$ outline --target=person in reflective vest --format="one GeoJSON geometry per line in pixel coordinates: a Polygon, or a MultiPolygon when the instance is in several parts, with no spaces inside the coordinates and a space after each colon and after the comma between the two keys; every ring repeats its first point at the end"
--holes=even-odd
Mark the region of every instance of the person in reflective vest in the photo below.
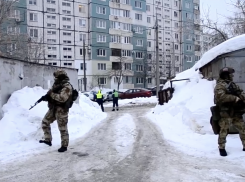
{"type": "Polygon", "coordinates": [[[115,105],[117,108],[117,112],[119,110],[118,105],[118,97],[119,95],[117,91],[116,92],[114,88],[112,96],[113,98],[113,110],[111,111],[115,111],[115,105]]]}
{"type": "Polygon", "coordinates": [[[96,95],[96,100],[97,102],[101,107],[102,112],[104,112],[103,101],[103,94],[102,96],[100,89],[96,95]]]}

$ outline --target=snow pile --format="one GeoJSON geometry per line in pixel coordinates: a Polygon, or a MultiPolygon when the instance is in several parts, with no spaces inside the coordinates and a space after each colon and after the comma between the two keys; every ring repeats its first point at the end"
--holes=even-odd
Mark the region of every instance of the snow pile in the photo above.
{"type": "MultiPolygon", "coordinates": [[[[151,96],[153,97],[145,98],[141,98],[125,99],[119,99],[118,102],[119,107],[129,106],[138,105],[153,104],[157,104],[158,100],[156,97],[157,96],[151,96]]],[[[104,107],[112,107],[113,105],[113,103],[111,102],[107,104],[106,102],[104,105],[104,107]]]]}
{"type": "Polygon", "coordinates": [[[126,114],[124,115],[118,119],[114,125],[114,132],[115,142],[114,142],[116,149],[119,154],[123,158],[127,156],[132,153],[133,147],[133,143],[135,142],[135,138],[137,135],[136,131],[136,127],[132,117],[128,114],[126,114]]]}
{"type": "MultiPolygon", "coordinates": [[[[201,78],[203,77],[196,68],[209,62],[217,56],[229,51],[233,51],[244,47],[245,35],[242,35],[227,41],[215,47],[206,53],[201,60],[194,65],[192,68],[177,75],[175,79],[189,79],[189,81],[183,81],[173,82],[173,86],[175,90],[173,97],[170,101],[162,106],[158,105],[153,109],[154,114],[149,114],[150,119],[160,127],[163,133],[165,139],[166,139],[173,145],[187,153],[195,155],[214,157],[219,156],[218,149],[218,136],[213,133],[210,123],[211,112],[210,107],[214,105],[213,99],[214,95],[213,91],[217,81],[210,81],[201,78]]],[[[228,155],[227,159],[236,159],[239,161],[245,158],[245,152],[242,151],[242,146],[239,135],[228,135],[226,147],[229,155],[228,155]]],[[[164,89],[170,87],[170,82],[166,82],[164,89]]]]}
{"type": "MultiPolygon", "coordinates": [[[[49,148],[42,144],[37,143],[43,136],[43,132],[41,128],[41,123],[44,116],[47,111],[48,111],[47,102],[42,102],[37,105],[33,109],[29,110],[30,106],[34,104],[41,96],[46,94],[48,90],[44,90],[40,87],[28,88],[30,87],[26,87],[13,93],[6,104],[2,108],[3,113],[3,117],[0,121],[0,135],[1,133],[0,142],[0,160],[13,158],[15,156],[31,153],[44,149],[49,150],[53,150],[57,148],[49,148]]],[[[68,127],[70,139],[71,142],[79,137],[81,137],[88,132],[91,128],[97,124],[106,117],[106,113],[102,113],[97,103],[91,102],[90,99],[82,94],[80,94],[79,99],[79,104],[74,103],[69,113],[69,120],[68,127]]],[[[58,128],[56,120],[51,126],[53,141],[53,146],[60,146],[60,133],[58,128]]]]}

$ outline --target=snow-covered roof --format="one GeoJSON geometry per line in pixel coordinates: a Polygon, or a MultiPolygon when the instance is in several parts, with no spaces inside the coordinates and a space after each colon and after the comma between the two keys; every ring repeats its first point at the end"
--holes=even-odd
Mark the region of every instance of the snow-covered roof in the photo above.
{"type": "Polygon", "coordinates": [[[233,38],[229,39],[226,41],[214,47],[205,53],[204,54],[202,57],[194,66],[195,69],[198,69],[202,67],[210,62],[217,57],[223,54],[231,52],[245,48],[245,34],[242,35],[238,36],[237,36],[233,38]]]}

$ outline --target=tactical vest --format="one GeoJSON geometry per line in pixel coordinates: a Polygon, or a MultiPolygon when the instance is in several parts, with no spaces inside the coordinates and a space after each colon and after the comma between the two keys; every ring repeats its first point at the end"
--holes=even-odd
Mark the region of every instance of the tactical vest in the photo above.
{"type": "Polygon", "coordinates": [[[115,95],[113,96],[117,98],[118,96],[118,92],[115,91],[113,94],[115,95]]]}
{"type": "Polygon", "coordinates": [[[100,93],[96,94],[96,98],[99,99],[103,98],[102,97],[102,95],[103,94],[100,93]]]}

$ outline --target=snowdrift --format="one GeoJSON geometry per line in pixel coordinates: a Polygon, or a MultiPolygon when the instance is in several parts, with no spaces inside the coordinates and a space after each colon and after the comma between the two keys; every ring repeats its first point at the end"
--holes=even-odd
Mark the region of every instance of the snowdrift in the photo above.
{"type": "MultiPolygon", "coordinates": [[[[10,159],[14,156],[18,156],[18,153],[33,153],[37,149],[55,150],[55,147],[51,149],[44,145],[37,143],[43,136],[43,132],[41,128],[41,123],[44,116],[48,109],[47,102],[41,102],[35,107],[31,110],[29,110],[30,106],[34,104],[41,96],[46,94],[48,90],[45,90],[40,87],[28,88],[30,87],[24,87],[24,88],[13,93],[6,104],[2,108],[3,113],[3,117],[0,121],[0,160],[6,158],[10,159]]],[[[79,104],[74,103],[69,113],[69,120],[68,127],[70,139],[71,142],[87,133],[91,128],[97,124],[106,117],[106,114],[101,112],[101,110],[97,103],[93,102],[88,98],[80,93],[79,100],[79,104]]],[[[53,146],[60,146],[60,134],[58,128],[56,120],[51,126],[53,139],[53,146]]]]}
{"type": "MultiPolygon", "coordinates": [[[[200,60],[190,69],[176,75],[176,79],[184,79],[189,78],[189,81],[172,82],[175,89],[173,97],[170,101],[162,106],[158,105],[153,109],[154,114],[149,114],[149,118],[161,128],[164,138],[179,149],[190,154],[194,155],[214,157],[219,157],[217,139],[218,141],[218,136],[214,135],[210,124],[210,120],[211,114],[210,107],[214,105],[213,99],[214,95],[213,91],[217,81],[209,81],[205,79],[201,79],[204,77],[199,72],[198,68],[206,64],[216,57],[224,53],[244,48],[245,35],[242,35],[229,40],[215,47],[204,54],[201,60],[200,60]]],[[[228,135],[226,147],[228,152],[227,160],[236,158],[239,161],[245,158],[245,152],[242,151],[242,146],[239,135],[228,135]]],[[[164,89],[170,87],[170,82],[166,82],[164,89]]]]}

